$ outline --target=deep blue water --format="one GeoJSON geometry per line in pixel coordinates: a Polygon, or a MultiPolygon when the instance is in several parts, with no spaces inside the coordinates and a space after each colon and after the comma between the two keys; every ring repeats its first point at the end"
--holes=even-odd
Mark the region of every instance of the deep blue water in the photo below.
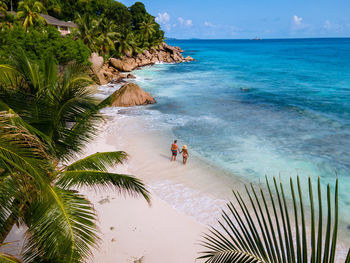
{"type": "Polygon", "coordinates": [[[320,176],[324,184],[330,182],[334,184],[337,175],[341,180],[341,205],[350,210],[350,46],[350,39],[289,39],[287,40],[263,40],[259,41],[243,40],[178,40],[168,41],[169,44],[179,46],[185,50],[185,54],[195,58],[196,62],[173,65],[157,65],[137,73],[141,78],[141,85],[157,99],[159,103],[147,109],[156,113],[153,121],[172,125],[172,131],[177,138],[187,143],[190,148],[209,161],[220,166],[233,174],[246,177],[252,180],[261,180],[265,175],[287,177],[292,175],[309,176],[320,176]]]}

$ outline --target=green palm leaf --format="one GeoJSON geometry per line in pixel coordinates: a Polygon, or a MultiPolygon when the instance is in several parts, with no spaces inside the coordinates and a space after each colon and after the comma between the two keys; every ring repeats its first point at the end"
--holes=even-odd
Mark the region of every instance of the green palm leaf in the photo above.
{"type": "Polygon", "coordinates": [[[81,187],[86,186],[98,188],[101,187],[108,187],[114,190],[115,189],[121,193],[126,193],[132,196],[143,196],[147,202],[150,202],[149,192],[148,191],[140,180],[132,176],[128,175],[111,173],[107,172],[90,170],[74,170],[72,171],[65,171],[60,178],[57,183],[58,186],[63,188],[68,189],[72,187],[81,187]]]}
{"type": "MultiPolygon", "coordinates": [[[[291,205],[287,202],[282,183],[278,184],[274,177],[274,189],[272,190],[267,179],[268,198],[260,185],[259,192],[251,185],[251,189],[246,188],[249,201],[244,201],[239,192],[233,192],[238,206],[231,202],[227,204],[228,212],[222,210],[222,220],[218,220],[222,230],[211,228],[210,233],[205,235],[202,244],[207,250],[202,252],[199,258],[211,263],[251,262],[302,263],[314,262],[333,263],[335,258],[338,222],[338,180],[336,181],[334,207],[332,211],[330,186],[327,187],[327,220],[326,233],[322,235],[322,203],[320,178],[318,183],[319,217],[315,219],[315,211],[311,179],[309,178],[309,197],[311,216],[309,225],[305,214],[303,193],[301,187],[299,177],[297,177],[297,187],[295,191],[292,178],[290,182],[290,188],[292,199],[291,205]],[[307,234],[307,229],[311,229],[311,236],[307,234]],[[316,247],[316,234],[319,238],[316,247]],[[308,254],[310,244],[312,253],[308,254]],[[247,208],[249,202],[251,209],[247,208]],[[294,211],[290,215],[288,211],[294,211]],[[318,222],[318,234],[316,231],[318,222]]],[[[345,263],[350,262],[350,249],[345,263]]]]}
{"type": "Polygon", "coordinates": [[[54,187],[50,189],[52,194],[50,198],[43,201],[40,197],[30,208],[27,224],[30,226],[28,231],[29,237],[26,243],[24,254],[24,258],[28,261],[34,261],[40,258],[47,262],[80,262],[82,258],[89,257],[91,252],[90,248],[96,245],[97,236],[94,211],[88,200],[76,193],[54,187]]]}
{"type": "Polygon", "coordinates": [[[116,151],[118,152],[99,152],[91,155],[75,162],[66,167],[67,172],[68,171],[77,170],[88,170],[107,171],[107,168],[118,164],[122,164],[127,158],[127,154],[125,152],[121,151],[116,151]]]}
{"type": "MultiPolygon", "coordinates": [[[[11,255],[4,253],[0,252],[0,263],[19,263],[23,262],[21,261],[20,260],[16,258],[11,255]]],[[[0,244],[0,248],[1,246],[3,244],[0,244]]]]}
{"type": "Polygon", "coordinates": [[[28,131],[23,127],[13,126],[8,123],[9,120],[7,116],[0,115],[0,159],[9,166],[32,177],[38,187],[46,187],[47,183],[47,171],[48,165],[44,151],[44,149],[36,137],[28,133],[28,131]]]}

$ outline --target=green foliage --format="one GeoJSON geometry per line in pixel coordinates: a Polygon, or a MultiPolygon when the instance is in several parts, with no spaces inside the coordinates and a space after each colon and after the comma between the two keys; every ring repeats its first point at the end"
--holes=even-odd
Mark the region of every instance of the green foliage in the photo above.
{"type": "Polygon", "coordinates": [[[46,57],[54,57],[56,63],[65,64],[71,61],[76,61],[85,64],[89,64],[88,59],[90,55],[90,50],[85,46],[81,40],[73,40],[70,36],[62,37],[60,33],[54,27],[48,27],[35,29],[29,27],[28,32],[20,26],[14,26],[13,28],[9,28],[5,30],[0,31],[0,61],[7,61],[14,50],[13,49],[14,46],[18,52],[21,48],[29,59],[37,64],[43,65],[44,61],[46,57]]]}
{"type": "MultiPolygon", "coordinates": [[[[109,167],[123,163],[127,155],[123,152],[115,152],[97,153],[77,161],[69,165],[64,165],[80,152],[96,132],[96,125],[101,118],[99,110],[106,105],[106,101],[96,102],[86,87],[92,82],[86,74],[85,67],[79,64],[69,64],[59,75],[57,66],[52,58],[47,58],[43,68],[31,62],[22,51],[12,57],[8,64],[0,64],[0,126],[0,244],[4,239],[14,224],[21,222],[28,227],[23,256],[26,262],[83,262],[91,253],[91,248],[96,246],[97,239],[96,217],[93,207],[85,197],[76,192],[77,188],[84,186],[95,188],[108,187],[121,193],[143,197],[149,202],[149,194],[143,183],[133,176],[108,172],[109,167]]],[[[8,255],[0,254],[0,259],[5,259],[8,255]]]]}
{"type": "Polygon", "coordinates": [[[0,14],[5,15],[7,15],[8,8],[5,1],[4,0],[0,0],[0,14]]]}
{"type": "Polygon", "coordinates": [[[145,7],[143,3],[141,2],[136,2],[131,6],[130,5],[129,10],[131,14],[132,18],[132,26],[137,29],[139,29],[139,25],[144,21],[146,16],[148,15],[145,7]]]}
{"type": "MultiPolygon", "coordinates": [[[[248,262],[269,262],[334,263],[336,248],[338,224],[338,179],[335,188],[333,217],[332,215],[331,194],[330,185],[327,186],[327,223],[323,225],[323,209],[320,179],[318,180],[317,195],[317,201],[314,199],[312,183],[309,177],[308,192],[311,216],[310,221],[306,220],[304,198],[298,176],[297,181],[297,191],[294,190],[295,185],[290,178],[290,189],[292,197],[292,205],[287,201],[282,183],[278,183],[274,177],[274,189],[272,190],[267,179],[268,195],[264,194],[262,187],[257,191],[252,185],[250,190],[246,186],[246,192],[250,201],[244,201],[238,192],[233,191],[237,204],[227,203],[228,211],[222,211],[222,220],[218,221],[223,231],[211,227],[210,234],[206,234],[201,244],[209,250],[203,252],[201,258],[211,263],[248,262]],[[315,207],[318,201],[318,218],[315,207]]],[[[350,248],[345,262],[350,263],[350,248]]]]}
{"type": "Polygon", "coordinates": [[[24,0],[20,2],[19,2],[17,14],[17,18],[23,21],[23,25],[26,30],[31,26],[36,25],[38,25],[47,24],[46,20],[39,14],[46,12],[46,10],[42,2],[35,0],[24,0]]]}
{"type": "Polygon", "coordinates": [[[137,53],[152,47],[156,47],[164,41],[164,33],[155,21],[155,17],[148,14],[143,3],[137,2],[129,8],[119,2],[112,0],[27,0],[19,1],[13,0],[13,5],[17,13],[16,20],[6,13],[10,0],[0,0],[0,12],[6,14],[0,18],[0,61],[8,58],[9,52],[13,46],[23,49],[31,60],[41,63],[44,57],[53,55],[59,64],[64,64],[72,60],[85,64],[90,53],[84,46],[88,47],[90,51],[99,53],[105,57],[137,53]],[[66,21],[74,21],[79,27],[71,31],[74,33],[63,38],[58,33],[47,25],[46,21],[40,14],[45,13],[66,21]],[[22,24],[25,29],[22,33],[17,24],[22,24]],[[28,31],[28,35],[23,34],[28,31]]]}

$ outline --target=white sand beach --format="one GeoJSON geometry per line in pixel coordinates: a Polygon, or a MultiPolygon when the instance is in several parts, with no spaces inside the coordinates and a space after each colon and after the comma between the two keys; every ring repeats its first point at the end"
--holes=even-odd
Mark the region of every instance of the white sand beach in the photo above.
{"type": "MultiPolygon", "coordinates": [[[[206,230],[206,227],[194,218],[179,211],[174,208],[168,203],[162,200],[151,190],[151,206],[144,199],[121,195],[113,190],[102,190],[96,191],[84,189],[82,192],[87,195],[93,204],[98,216],[98,225],[100,232],[101,241],[98,249],[94,249],[93,256],[88,262],[141,262],[140,259],[144,262],[195,262],[201,247],[197,244],[201,236],[206,230]]],[[[100,135],[87,149],[86,154],[93,153],[99,151],[124,150],[128,152],[129,148],[121,147],[121,142],[126,142],[119,137],[119,144],[113,134],[110,134],[110,123],[106,123],[100,135]]],[[[131,154],[128,162],[124,165],[115,168],[115,172],[133,174],[146,182],[153,178],[145,178],[146,173],[133,173],[136,167],[143,167],[143,163],[137,163],[131,154]]],[[[163,159],[161,160],[168,165],[173,165],[163,159]]],[[[177,164],[180,169],[182,163],[175,163],[177,164]]],[[[147,162],[147,152],[144,156],[147,162]]]]}

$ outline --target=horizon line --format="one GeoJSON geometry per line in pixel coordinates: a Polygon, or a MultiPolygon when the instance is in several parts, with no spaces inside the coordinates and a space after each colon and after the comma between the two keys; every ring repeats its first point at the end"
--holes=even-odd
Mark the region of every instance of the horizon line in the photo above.
{"type": "Polygon", "coordinates": [[[264,40],[277,40],[296,39],[350,39],[350,36],[346,37],[288,37],[282,38],[284,37],[276,38],[257,38],[259,39],[253,38],[180,38],[170,37],[166,37],[165,40],[253,40],[257,41],[264,40]]]}

